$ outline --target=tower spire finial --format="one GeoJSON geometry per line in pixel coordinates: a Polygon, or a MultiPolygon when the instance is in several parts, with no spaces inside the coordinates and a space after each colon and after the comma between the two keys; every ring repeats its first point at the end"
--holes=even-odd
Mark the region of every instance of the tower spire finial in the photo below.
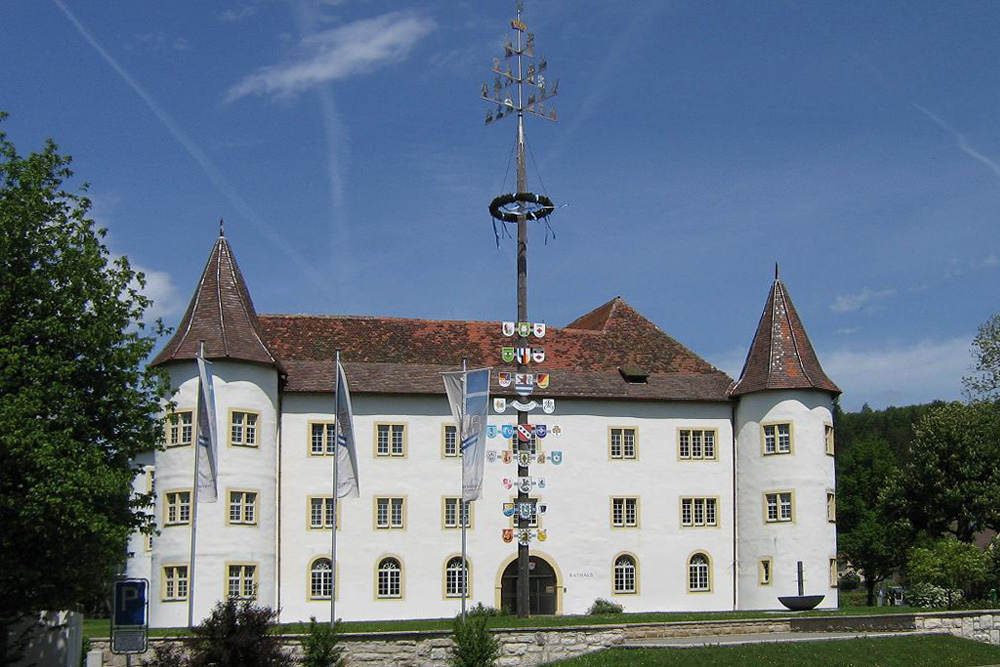
{"type": "Polygon", "coordinates": [[[775,281],[779,280],[780,276],[779,264],[777,260],[775,263],[775,281]]]}
{"type": "Polygon", "coordinates": [[[224,220],[221,216],[219,222],[219,237],[224,237],[224,220]]]}

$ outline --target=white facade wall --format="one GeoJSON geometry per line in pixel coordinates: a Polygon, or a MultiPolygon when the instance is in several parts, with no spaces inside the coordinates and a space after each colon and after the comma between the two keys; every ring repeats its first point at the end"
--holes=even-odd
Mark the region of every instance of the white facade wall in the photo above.
{"type": "MultiPolygon", "coordinates": [[[[563,450],[564,462],[560,465],[532,463],[531,474],[546,477],[547,489],[532,494],[550,507],[539,523],[548,533],[547,541],[532,543],[532,553],[546,559],[557,572],[557,613],[584,613],[597,596],[615,600],[631,611],[732,609],[733,603],[733,498],[731,405],[558,400],[555,415],[533,414],[531,422],[561,427],[562,435],[537,440],[540,451],[563,450]],[[715,461],[679,461],[677,451],[677,429],[684,426],[719,429],[715,461]],[[680,528],[680,496],[716,496],[719,500],[719,526],[711,528],[680,528]],[[612,593],[612,567],[616,555],[624,552],[636,556],[639,572],[638,594],[617,596],[612,593]],[[687,593],[687,558],[695,551],[707,552],[712,562],[712,592],[687,593]],[[608,429],[612,427],[636,428],[639,452],[637,460],[610,460],[608,429]],[[611,528],[611,497],[639,497],[639,528],[611,528]]],[[[338,535],[338,616],[348,620],[452,616],[460,610],[460,600],[444,598],[445,561],[460,553],[460,531],[442,529],[442,497],[460,495],[460,460],[442,457],[443,425],[453,423],[445,397],[354,395],[355,428],[359,451],[361,498],[341,500],[341,531],[338,535]],[[376,563],[385,555],[396,556],[404,565],[404,592],[401,600],[375,598],[376,563]],[[405,459],[374,456],[376,423],[406,424],[407,450],[405,459]],[[403,531],[374,529],[374,498],[378,496],[406,497],[406,526],[403,531]]],[[[330,494],[332,465],[328,457],[310,457],[310,422],[331,419],[332,395],[286,394],[283,400],[281,458],[282,486],[280,607],[283,621],[329,617],[329,600],[309,601],[309,565],[315,558],[330,556],[330,530],[308,530],[308,496],[330,494]]],[[[502,486],[503,477],[516,477],[516,464],[487,463],[482,498],[474,503],[473,528],[468,531],[468,553],[471,566],[470,604],[500,605],[500,575],[517,553],[516,543],[503,543],[502,530],[513,525],[501,510],[517,493],[502,486]]],[[[490,425],[513,424],[517,417],[512,412],[490,416],[490,425]]],[[[500,436],[487,441],[488,449],[502,450],[509,447],[500,436]]]]}
{"type": "Polygon", "coordinates": [[[826,453],[825,427],[832,424],[832,399],[827,392],[804,390],[769,390],[740,396],[736,411],[738,434],[738,507],[739,609],[779,609],[778,596],[797,596],[797,561],[804,562],[804,595],[826,595],[819,607],[832,608],[838,605],[837,589],[830,577],[830,559],[836,559],[836,526],[827,516],[827,493],[835,490],[834,457],[826,453]],[[762,424],[792,423],[792,453],[763,455],[762,424]],[[765,519],[765,492],[794,491],[794,521],[769,523],[765,519]],[[773,563],[772,584],[761,585],[759,579],[759,560],[770,557],[773,563]]]}
{"type": "MultiPolygon", "coordinates": [[[[836,589],[829,585],[829,559],[836,556],[835,524],[827,522],[826,493],[834,488],[834,459],[825,452],[825,425],[832,423],[830,395],[816,391],[768,391],[745,395],[736,403],[646,402],[557,399],[555,415],[532,414],[531,423],[548,425],[550,435],[537,441],[540,452],[563,451],[562,465],[531,463],[532,477],[546,477],[547,487],[531,494],[549,507],[539,521],[548,539],[532,543],[532,554],[546,559],[557,576],[557,613],[583,614],[597,597],[615,600],[631,612],[778,608],[777,596],[796,594],[796,561],[804,561],[806,594],[825,593],[824,608],[837,605],[836,589]],[[679,429],[716,429],[716,457],[712,460],[681,460],[678,449],[679,429]],[[681,497],[717,498],[717,527],[682,527],[681,497]],[[761,453],[761,423],[793,423],[793,454],[764,457],[761,453]],[[771,524],[764,521],[764,492],[788,489],[795,490],[795,522],[771,524]],[[638,592],[622,596],[613,593],[613,564],[619,554],[633,555],[638,565],[638,592]],[[688,591],[688,558],[699,551],[711,559],[711,591],[688,591]],[[611,428],[635,428],[637,436],[637,458],[621,460],[609,457],[611,428]],[[626,528],[612,527],[611,508],[614,497],[638,498],[639,526],[626,528]],[[758,561],[765,556],[773,559],[772,585],[758,585],[758,561]],[[734,472],[734,413],[739,444],[737,468],[734,472]],[[737,583],[735,571],[737,532],[740,563],[737,583]]],[[[310,564],[330,554],[330,530],[310,529],[309,497],[331,494],[332,458],[311,455],[311,422],[332,422],[333,394],[279,393],[276,370],[248,363],[216,362],[214,368],[220,440],[218,504],[199,504],[195,596],[196,623],[225,595],[229,563],[256,564],[259,602],[280,609],[283,622],[329,618],[330,600],[310,600],[310,564]],[[257,448],[230,446],[229,422],[232,409],[259,412],[257,448]],[[227,522],[229,489],[258,492],[257,525],[231,525],[227,522]]],[[[362,497],[340,501],[336,613],[345,620],[449,617],[460,611],[460,599],[444,597],[445,563],[461,552],[460,530],[443,528],[443,497],[460,495],[461,461],[443,456],[444,426],[453,423],[445,396],[353,395],[362,497]],[[376,563],[385,556],[394,556],[404,565],[402,598],[380,600],[376,594],[376,563]],[[400,458],[375,456],[376,424],[405,424],[406,455],[400,458]],[[375,529],[375,497],[405,497],[405,529],[375,529]]],[[[189,564],[190,526],[164,526],[164,493],[192,487],[194,446],[155,453],[157,535],[152,552],[145,551],[143,537],[133,538],[129,574],[151,579],[151,625],[159,627],[181,626],[187,623],[188,603],[163,600],[163,566],[189,564]]],[[[502,542],[502,530],[514,526],[501,507],[516,498],[516,488],[505,489],[501,480],[516,477],[517,465],[487,462],[482,498],[473,504],[473,526],[467,533],[471,568],[470,605],[500,606],[501,573],[517,554],[517,544],[502,542]]],[[[170,365],[177,410],[196,409],[196,364],[170,365]]],[[[512,410],[489,418],[490,425],[515,424],[517,415],[512,410]]],[[[501,452],[511,445],[499,435],[487,441],[487,448],[501,452]]]]}
{"type": "MultiPolygon", "coordinates": [[[[128,548],[129,557],[127,570],[130,577],[151,581],[152,573],[152,548],[155,538],[139,533],[134,533],[129,537],[128,548]]],[[[137,456],[133,462],[134,467],[139,471],[132,483],[133,492],[137,495],[149,493],[155,486],[155,452],[146,452],[137,456]]],[[[149,507],[143,512],[155,517],[155,511],[153,507],[149,507]]]]}
{"type": "MultiPolygon", "coordinates": [[[[217,361],[212,364],[217,410],[217,425],[220,443],[218,455],[218,477],[219,500],[215,503],[200,502],[197,511],[197,555],[194,578],[189,585],[194,592],[195,622],[199,622],[225,594],[229,563],[256,564],[259,587],[257,600],[271,607],[277,605],[276,578],[276,460],[278,392],[277,372],[272,368],[250,364],[217,361]],[[257,521],[256,525],[230,525],[228,521],[228,492],[231,488],[258,492],[257,521]],[[230,410],[258,412],[257,447],[231,446],[229,432],[230,410]]],[[[156,506],[159,534],[155,537],[151,566],[151,593],[150,620],[154,627],[186,626],[189,604],[184,601],[163,601],[163,567],[167,565],[190,565],[190,525],[164,526],[164,494],[170,491],[192,489],[195,446],[167,448],[156,453],[156,506]]],[[[168,366],[177,410],[195,410],[197,405],[197,365],[191,362],[168,366]]]]}

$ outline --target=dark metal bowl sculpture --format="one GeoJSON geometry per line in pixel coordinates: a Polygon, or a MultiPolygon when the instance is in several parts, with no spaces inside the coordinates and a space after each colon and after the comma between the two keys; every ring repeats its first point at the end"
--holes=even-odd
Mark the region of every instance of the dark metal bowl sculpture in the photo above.
{"type": "Polygon", "coordinates": [[[825,597],[824,595],[802,595],[798,596],[782,596],[777,599],[787,608],[792,611],[803,611],[810,610],[816,607],[825,597]]]}

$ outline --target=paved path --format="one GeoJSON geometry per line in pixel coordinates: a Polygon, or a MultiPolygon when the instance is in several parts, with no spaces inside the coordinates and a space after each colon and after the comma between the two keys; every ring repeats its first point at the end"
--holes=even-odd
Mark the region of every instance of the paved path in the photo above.
{"type": "Polygon", "coordinates": [[[845,640],[865,637],[874,638],[910,636],[924,636],[948,634],[948,631],[938,630],[924,631],[864,632],[782,632],[689,637],[640,639],[621,644],[619,648],[694,648],[710,646],[728,646],[767,643],[785,643],[845,640]]]}

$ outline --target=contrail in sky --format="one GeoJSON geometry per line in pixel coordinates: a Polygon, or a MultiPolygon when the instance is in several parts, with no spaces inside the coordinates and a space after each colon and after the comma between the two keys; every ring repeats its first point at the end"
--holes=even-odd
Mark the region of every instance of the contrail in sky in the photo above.
{"type": "Polygon", "coordinates": [[[953,136],[956,141],[958,147],[961,151],[990,168],[999,179],[1000,177],[1000,164],[980,152],[969,144],[965,136],[950,126],[941,118],[919,104],[913,103],[913,106],[941,128],[953,136]]]}
{"type": "Polygon", "coordinates": [[[77,31],[84,39],[101,57],[133,90],[161,122],[172,136],[198,164],[218,191],[226,197],[239,214],[251,222],[275,247],[279,248],[318,286],[324,289],[328,288],[327,280],[302,256],[265,220],[255,212],[249,204],[224,177],[221,171],[204,152],[178,125],[175,121],[143,87],[138,84],[127,71],[123,69],[113,57],[77,18],[62,0],[53,0],[54,4],[61,10],[77,31]]]}
{"type": "MultiPolygon", "coordinates": [[[[337,285],[341,307],[348,306],[351,262],[350,243],[350,226],[344,200],[344,174],[348,169],[349,156],[347,143],[348,131],[338,112],[330,82],[326,81],[316,85],[323,122],[323,127],[326,143],[327,177],[329,201],[329,217],[327,221],[329,250],[330,255],[337,258],[334,264],[338,273],[337,285]]],[[[307,37],[315,33],[315,11],[304,1],[297,4],[297,16],[300,32],[307,37]]]]}

